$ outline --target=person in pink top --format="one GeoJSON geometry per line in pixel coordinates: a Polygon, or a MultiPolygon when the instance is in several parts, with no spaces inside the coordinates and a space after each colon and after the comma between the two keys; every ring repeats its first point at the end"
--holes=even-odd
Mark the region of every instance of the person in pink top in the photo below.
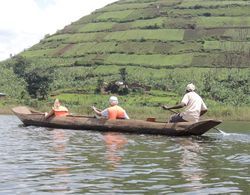
{"type": "Polygon", "coordinates": [[[170,123],[183,122],[198,122],[200,117],[201,116],[207,112],[207,107],[202,99],[195,91],[196,88],[194,84],[191,83],[186,86],[186,92],[181,102],[182,103],[176,104],[178,105],[167,107],[169,106],[162,106],[163,109],[168,110],[175,109],[179,109],[185,107],[185,111],[171,116],[169,121],[170,123]]]}

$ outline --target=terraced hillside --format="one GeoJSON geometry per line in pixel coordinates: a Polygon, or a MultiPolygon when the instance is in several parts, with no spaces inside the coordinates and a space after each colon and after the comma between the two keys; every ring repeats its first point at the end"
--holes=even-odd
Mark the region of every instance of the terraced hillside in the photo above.
{"type": "Polygon", "coordinates": [[[98,79],[102,78],[106,82],[120,79],[119,73],[120,69],[125,67],[128,74],[126,79],[131,82],[138,82],[149,85],[156,89],[170,90],[177,86],[179,90],[183,90],[183,86],[188,82],[195,82],[202,89],[207,89],[212,82],[211,75],[220,71],[222,76],[217,82],[225,82],[229,73],[225,70],[236,70],[243,79],[243,83],[248,81],[250,60],[250,1],[244,0],[229,1],[225,0],[120,0],[94,12],[90,15],[84,17],[60,30],[56,34],[48,35],[37,44],[20,54],[33,62],[30,70],[37,68],[55,70],[55,77],[51,87],[56,91],[91,91],[97,85],[98,79]]]}
{"type": "MultiPolygon", "coordinates": [[[[146,0],[140,1],[122,0],[96,11],[90,15],[75,22],[53,35],[47,37],[38,44],[22,54],[29,58],[51,59],[51,64],[55,64],[63,66],[77,62],[78,65],[98,64],[99,65],[130,65],[150,67],[160,66],[165,68],[170,67],[184,67],[197,66],[201,67],[222,66],[227,66],[227,64],[220,60],[226,52],[232,51],[249,52],[250,48],[250,1],[235,1],[211,0],[207,1],[173,0],[146,0]],[[58,57],[65,58],[65,62],[57,62],[58,57]]],[[[239,65],[243,67],[249,65],[242,55],[242,63],[239,65]]]]}

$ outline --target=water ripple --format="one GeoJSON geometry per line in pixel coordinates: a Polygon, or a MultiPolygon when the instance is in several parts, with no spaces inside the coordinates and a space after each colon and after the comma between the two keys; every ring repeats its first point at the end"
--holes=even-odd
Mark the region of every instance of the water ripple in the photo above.
{"type": "Polygon", "coordinates": [[[209,133],[204,136],[182,137],[151,136],[114,133],[105,133],[86,131],[78,131],[32,127],[23,127],[15,116],[0,116],[0,132],[3,138],[0,142],[0,194],[148,194],[234,194],[247,193],[249,189],[248,185],[249,181],[248,166],[250,162],[249,147],[249,134],[238,134],[232,133],[228,136],[223,136],[217,133],[209,133]]]}

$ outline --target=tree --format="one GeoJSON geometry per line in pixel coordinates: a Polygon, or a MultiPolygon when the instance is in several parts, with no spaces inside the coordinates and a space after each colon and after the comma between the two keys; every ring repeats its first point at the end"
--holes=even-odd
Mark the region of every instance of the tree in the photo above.
{"type": "Polygon", "coordinates": [[[53,80],[52,72],[50,70],[50,72],[39,69],[33,69],[33,70],[27,73],[26,74],[25,79],[27,83],[27,88],[28,92],[32,98],[46,99],[50,90],[50,84],[53,80]]]}
{"type": "Polygon", "coordinates": [[[31,65],[31,63],[25,58],[21,56],[16,56],[12,58],[13,60],[7,65],[13,68],[13,72],[19,77],[24,78],[27,70],[31,65]]]}
{"type": "Polygon", "coordinates": [[[123,82],[124,86],[120,91],[119,89],[119,94],[122,95],[127,95],[129,92],[127,81],[127,77],[128,73],[127,74],[126,68],[121,68],[120,70],[119,68],[121,79],[123,82]]]}
{"type": "Polygon", "coordinates": [[[95,90],[95,94],[96,93],[98,94],[102,92],[102,90],[104,83],[104,81],[100,76],[97,81],[97,86],[95,90]]]}
{"type": "Polygon", "coordinates": [[[126,84],[127,78],[127,73],[126,68],[123,68],[119,69],[120,74],[121,78],[121,79],[124,83],[125,84],[126,84]]]}

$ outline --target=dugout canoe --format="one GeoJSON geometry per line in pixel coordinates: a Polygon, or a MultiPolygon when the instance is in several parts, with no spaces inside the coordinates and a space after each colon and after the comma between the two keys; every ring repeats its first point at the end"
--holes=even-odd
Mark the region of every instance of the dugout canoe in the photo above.
{"type": "Polygon", "coordinates": [[[132,120],[134,119],[126,120],[116,120],[98,119],[93,116],[87,116],[71,115],[64,117],[52,117],[46,120],[43,113],[35,111],[27,107],[16,107],[12,109],[13,113],[22,121],[25,126],[35,126],[53,128],[58,128],[76,130],[83,130],[106,131],[121,132],[143,134],[168,135],[166,136],[180,136],[201,135],[221,123],[221,121],[217,120],[209,119],[200,121],[195,123],[191,122],[168,123],[164,122],[152,122],[140,120],[132,120]]]}

